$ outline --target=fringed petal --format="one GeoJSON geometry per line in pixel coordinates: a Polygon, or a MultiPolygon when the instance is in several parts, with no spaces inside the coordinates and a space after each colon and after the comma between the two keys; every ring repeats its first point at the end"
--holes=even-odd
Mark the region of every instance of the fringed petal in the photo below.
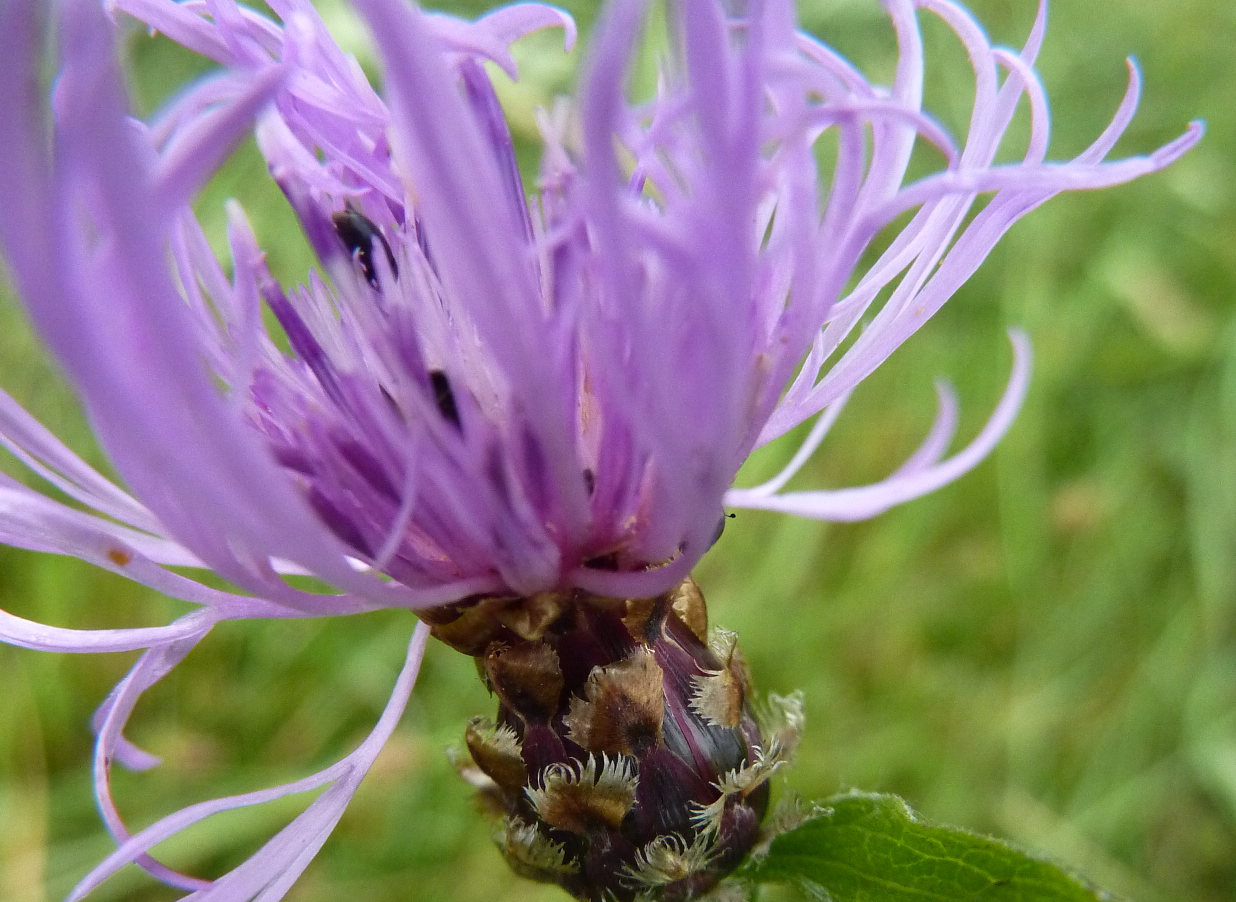
{"type": "MultiPolygon", "coordinates": [[[[211,800],[188,807],[131,836],[119,825],[121,846],[79,882],[69,897],[70,902],[85,898],[87,894],[130,862],[160,869],[159,877],[175,885],[196,890],[191,899],[243,902],[250,899],[279,900],[325,841],[402,716],[416,680],[429,634],[427,626],[418,624],[409,643],[407,655],[388,702],[372,732],[354,751],[329,767],[303,779],[264,790],[211,800]],[[309,791],[329,786],[310,806],[244,863],[214,882],[178,875],[148,856],[147,852],[162,841],[219,812],[254,806],[293,794],[309,791]]],[[[116,699],[107,712],[99,743],[100,757],[105,757],[104,738],[113,743],[127,714],[116,699]]],[[[101,797],[108,797],[106,765],[96,773],[102,783],[101,797]]],[[[147,678],[157,673],[169,662],[165,659],[152,660],[147,678]]],[[[129,710],[136,698],[125,697],[129,710]]]]}
{"type": "MultiPolygon", "coordinates": [[[[891,477],[873,485],[837,490],[791,492],[772,495],[762,495],[739,489],[728,491],[726,498],[727,506],[781,511],[813,519],[843,521],[869,519],[897,505],[935,491],[965,474],[988,455],[1011,426],[1028,388],[1030,365],[1030,349],[1028,340],[1022,333],[1012,332],[1010,336],[1014,351],[1013,373],[1003,396],[985,427],[971,443],[955,455],[939,463],[923,466],[919,460],[922,449],[911,460],[915,466],[904,465],[891,477]]],[[[937,441],[930,436],[926,445],[933,454],[937,441]]]]}
{"type": "Polygon", "coordinates": [[[727,496],[727,504],[736,491],[756,495],[773,495],[780,491],[815,453],[821,445],[845,407],[850,396],[843,395],[827,407],[817,417],[808,434],[784,468],[773,478],[759,485],[746,489],[732,490],[727,496]]]}
{"type": "Polygon", "coordinates": [[[144,506],[129,494],[89,466],[5,392],[0,391],[0,442],[33,472],[69,497],[117,520],[150,532],[157,532],[159,528],[156,520],[144,506]]]}
{"type": "MultiPolygon", "coordinates": [[[[145,770],[159,765],[159,759],[130,742],[123,733],[136,705],[144,693],[174,669],[205,637],[214,623],[206,620],[199,631],[181,640],[152,648],[142,655],[126,676],[112,691],[96,712],[93,721],[96,737],[93,771],[96,797],[102,817],[113,837],[121,843],[130,837],[112,796],[110,779],[112,762],[117,761],[132,770],[145,770]]],[[[175,886],[194,888],[205,883],[176,872],[143,853],[132,860],[158,879],[175,886]]]]}
{"type": "Polygon", "coordinates": [[[0,641],[35,650],[66,653],[97,653],[133,651],[177,643],[200,634],[205,626],[213,622],[217,615],[203,611],[193,612],[164,627],[123,629],[81,630],[55,627],[23,619],[0,609],[0,641]]]}
{"type": "Polygon", "coordinates": [[[161,156],[158,169],[153,175],[155,194],[170,211],[178,210],[192,200],[217,168],[241,140],[252,131],[252,125],[260,109],[268,103],[281,86],[285,73],[279,66],[271,66],[254,76],[246,75],[243,82],[236,80],[237,95],[228,98],[228,104],[208,111],[197,109],[188,117],[186,126],[178,130],[161,156]]]}

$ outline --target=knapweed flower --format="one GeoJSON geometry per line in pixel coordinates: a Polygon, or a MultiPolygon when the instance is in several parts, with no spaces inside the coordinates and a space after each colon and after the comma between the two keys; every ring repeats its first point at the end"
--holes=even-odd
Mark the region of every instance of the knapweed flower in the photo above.
{"type": "Polygon", "coordinates": [[[506,809],[509,855],[585,897],[630,896],[659,885],[665,898],[691,896],[716,879],[749,846],[780,739],[763,735],[749,713],[744,669],[725,640],[706,648],[702,605],[687,575],[715,539],[724,507],[762,507],[830,520],[866,517],[944,485],[981,460],[1012,421],[1027,380],[1027,351],[1018,336],[1010,387],[982,433],[949,457],[955,414],[948,396],[922,447],[880,484],[836,490],[785,491],[852,391],[953,294],[1015,220],[1060,191],[1110,186],[1168,166],[1198,140],[1199,126],[1149,156],[1107,160],[1138,104],[1137,72],[1108,126],[1074,159],[1048,163],[1048,100],[1033,67],[1046,28],[1043,7],[1020,51],[993,47],[975,21],[950,0],[885,0],[900,52],[891,86],[877,87],[827,45],[797,31],[790,0],[669,2],[671,48],[653,96],[629,100],[623,87],[648,9],[640,0],[607,3],[592,39],[578,95],[542,115],[543,161],[534,190],[525,185],[490,77],[492,66],[516,76],[509,45],[533,30],[574,25],[554,7],[514,3],[473,22],[422,12],[401,0],[358,0],[384,72],[380,91],[336,44],[307,0],[269,0],[272,18],[228,0],[6,1],[0,9],[0,235],[12,280],[39,332],[71,381],[121,482],[97,473],[7,396],[0,397],[0,438],[50,489],[46,495],[6,477],[0,485],[0,539],[15,546],[78,557],[194,605],[171,625],[91,632],[46,626],[0,612],[0,638],[31,648],[69,652],[146,651],[98,710],[95,773],[101,810],[120,847],[74,890],[77,899],[128,862],[205,899],[280,898],[325,840],[404,708],[430,631],[480,657],[501,704],[498,721],[469,729],[469,747],[506,809]],[[131,836],[109,794],[109,765],[154,763],[122,735],[137,700],[223,620],[337,615],[387,606],[422,612],[389,704],[372,734],[337,765],[293,784],[193,805],[131,836]],[[237,142],[252,132],[319,261],[296,287],[276,281],[239,205],[229,207],[229,262],[217,260],[190,203],[237,142]],[[178,874],[147,854],[161,840],[212,813],[324,786],[309,808],[242,865],[214,881],[178,874]],[[127,15],[219,64],[148,122],[130,118],[109,19],[127,15]],[[939,18],[964,46],[974,73],[973,111],[964,135],[952,136],[923,109],[922,15],[939,18]],[[787,469],[769,484],[736,490],[733,477],[751,450],[817,418],[787,469]],[[284,577],[308,572],[338,588],[332,595],[304,590],[284,577]],[[1028,137],[1014,149],[1006,136],[1017,110],[1028,110],[1028,137]],[[59,72],[49,101],[42,78],[53,32],[59,72]],[[936,167],[909,177],[912,154],[936,167]]]}

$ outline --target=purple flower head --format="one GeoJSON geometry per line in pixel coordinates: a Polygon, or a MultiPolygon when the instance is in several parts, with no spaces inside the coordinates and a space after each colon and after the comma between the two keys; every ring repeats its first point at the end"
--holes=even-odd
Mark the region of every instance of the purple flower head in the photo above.
{"type": "Polygon", "coordinates": [[[418,627],[388,709],[368,739],[337,765],[295,784],[193,806],[131,836],[107,789],[111,759],[139,768],[156,763],[121,734],[136,701],[222,620],[336,615],[383,607],[422,609],[482,593],[532,594],[576,588],[612,597],[654,596],[678,584],[714,541],[724,507],[761,507],[828,519],[863,519],[954,480],[986,455],[1011,423],[1027,383],[1028,350],[1015,335],[1013,378],[985,429],[950,457],[956,404],[943,392],[937,422],[917,452],[880,484],[836,490],[784,491],[856,387],[946,302],[1014,221],[1057,193],[1115,185],[1169,165],[1199,140],[1200,125],[1148,156],[1107,160],[1138,105],[1137,71],[1108,126],[1074,159],[1048,163],[1048,99],[1033,67],[1045,31],[1045,6],[1020,51],[991,46],[978,24],[950,0],[886,0],[900,52],[892,86],[878,87],[826,45],[797,31],[790,0],[670,3],[674,47],[653,97],[629,100],[623,88],[648,4],[619,0],[604,7],[576,99],[542,114],[544,157],[535,189],[525,186],[485,63],[516,75],[510,45],[531,31],[556,26],[573,43],[573,23],[552,6],[509,4],[474,22],[422,12],[400,0],[360,0],[356,5],[376,44],[385,75],[380,93],[334,42],[308,0],[269,0],[274,20],[230,1],[113,0],[111,6],[219,64],[148,122],[130,118],[107,16],[94,0],[63,0],[49,18],[37,0],[11,0],[0,9],[0,193],[7,199],[0,237],[13,280],[43,338],[68,375],[125,487],[98,474],[8,397],[0,394],[0,441],[55,491],[56,499],[0,475],[0,541],[77,557],[196,605],[168,627],[83,631],[42,626],[0,611],[0,639],[36,649],[79,652],[147,650],[97,713],[96,776],[103,815],[121,846],[75,890],[76,899],[128,862],[207,899],[279,899],[321,845],[397,720],[411,689],[428,632],[418,627]],[[229,207],[230,266],[217,260],[189,204],[223,158],[251,132],[320,262],[296,287],[275,280],[239,205],[229,207]],[[213,813],[325,785],[321,796],[246,863],[214,882],[175,873],[146,854],[156,842],[213,813]],[[918,17],[938,17],[966,48],[974,75],[973,111],[965,134],[953,137],[921,108],[925,69],[918,17]],[[786,470],[762,487],[730,487],[750,452],[815,417],[815,424],[786,470]],[[60,71],[50,103],[40,87],[37,49],[49,23],[56,33],[60,71]],[[1006,133],[1017,109],[1029,109],[1029,138],[1013,149],[1006,133]],[[284,579],[308,572],[337,587],[332,595],[306,591],[284,579]],[[937,169],[909,177],[911,154],[928,147],[937,169]],[[234,592],[196,580],[194,571],[222,576],[234,592]],[[281,337],[266,329],[263,307],[275,315],[281,337]]]}

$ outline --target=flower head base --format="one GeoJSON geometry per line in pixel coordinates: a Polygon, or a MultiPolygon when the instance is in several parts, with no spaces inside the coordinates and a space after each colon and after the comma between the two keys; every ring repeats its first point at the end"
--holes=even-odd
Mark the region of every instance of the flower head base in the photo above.
{"type": "MultiPolygon", "coordinates": [[[[892,86],[876,87],[826,45],[796,31],[791,0],[670,2],[675,48],[655,96],[628,101],[622,89],[648,4],[613,0],[600,18],[577,101],[541,117],[545,151],[537,190],[528,196],[485,63],[516,75],[510,44],[534,29],[574,26],[554,7],[514,3],[474,22],[423,13],[401,0],[357,0],[386,72],[381,95],[333,40],[308,0],[269,0],[274,19],[231,1],[108,0],[110,11],[127,13],[221,66],[147,123],[130,118],[108,23],[96,0],[11,0],[0,6],[1,247],[36,327],[65,369],[126,489],[97,473],[6,396],[0,395],[0,441],[54,489],[55,499],[6,478],[0,486],[0,541],[75,556],[201,607],[167,627],[90,632],[46,627],[0,611],[0,639],[38,649],[81,652],[147,650],[99,711],[96,773],[102,810],[122,848],[80,886],[80,894],[128,861],[188,890],[213,885],[163,867],[147,850],[198,817],[292,791],[303,784],[197,806],[131,837],[109,795],[110,763],[153,764],[122,733],[137,700],[224,619],[345,614],[383,606],[422,610],[440,636],[484,657],[499,687],[512,666],[543,667],[547,658],[489,659],[492,644],[547,643],[564,668],[574,652],[547,636],[571,621],[561,603],[624,623],[617,651],[566,677],[553,707],[577,747],[526,770],[542,803],[507,800],[513,837],[542,836],[528,866],[551,870],[587,857],[539,824],[557,794],[607,791],[596,817],[615,816],[638,737],[594,716],[611,683],[627,684],[651,712],[652,662],[675,673],[604,599],[669,598],[712,543],[725,506],[767,507],[819,518],[863,518],[940,487],[978,463],[1011,423],[1028,377],[1025,341],[1015,337],[1014,378],[985,430],[949,457],[956,415],[950,395],[923,446],[881,484],[833,491],[783,491],[857,385],[942,306],[1016,219],[1061,191],[1110,186],[1168,166],[1199,139],[1200,126],[1146,157],[1106,160],[1137,107],[1137,73],[1109,126],[1074,160],[1047,163],[1047,97],[1032,67],[1046,28],[1043,10],[1019,52],[991,46],[975,22],[949,0],[887,0],[901,52],[892,86]],[[229,207],[230,271],[215,258],[190,202],[240,138],[252,131],[320,263],[296,288],[275,280],[239,204],[229,207]],[[921,108],[925,67],[918,13],[939,17],[963,43],[975,74],[974,111],[966,134],[954,140],[921,108]],[[785,472],[762,487],[730,488],[750,451],[817,416],[817,421],[785,472]],[[62,62],[52,103],[45,98],[35,55],[50,6],[62,62]],[[1007,131],[1019,106],[1029,109],[1029,138],[1008,164],[1007,131]],[[933,148],[939,170],[909,181],[911,154],[933,148]],[[337,587],[334,595],[305,590],[285,578],[306,571],[337,587]],[[237,589],[185,575],[184,568],[207,569],[237,589]],[[263,305],[282,328],[267,332],[263,305]]],[[[391,726],[387,717],[355,754],[314,778],[332,788],[247,864],[213,884],[221,893],[282,892],[309,860],[294,838],[323,842],[391,726]]],[[[734,702],[722,656],[695,649],[701,634],[681,616],[682,647],[698,663],[674,701],[692,723],[734,702]]],[[[713,866],[692,832],[642,833],[621,861],[643,879],[713,866]]],[[[733,787],[754,786],[759,761],[745,715],[731,715],[733,787]]],[[[426,631],[417,631],[390,712],[405,700],[426,631]]],[[[506,726],[526,746],[530,713],[504,696],[506,726]]]]}
{"type": "Polygon", "coordinates": [[[479,773],[472,777],[504,821],[499,845],[517,873],[560,885],[583,901],[630,900],[649,893],[666,900],[693,898],[709,889],[743,860],[758,838],[769,795],[768,777],[787,759],[796,741],[801,716],[792,700],[785,707],[784,725],[758,724],[752,712],[749,674],[731,633],[717,632],[709,640],[705,602],[695,583],[690,580],[655,598],[614,599],[576,593],[529,598],[481,599],[454,611],[426,613],[439,637],[477,657],[486,684],[500,700],[496,721],[474,720],[466,734],[468,750],[479,773]]]}

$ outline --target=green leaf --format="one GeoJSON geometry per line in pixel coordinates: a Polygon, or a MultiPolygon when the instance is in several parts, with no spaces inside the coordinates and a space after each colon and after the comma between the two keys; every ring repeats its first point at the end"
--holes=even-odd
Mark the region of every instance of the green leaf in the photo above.
{"type": "Polygon", "coordinates": [[[894,796],[854,793],[828,799],[816,815],[773,840],[766,856],[749,866],[740,876],[756,882],[784,882],[794,884],[812,898],[832,902],[916,902],[974,900],[985,902],[1091,902],[1114,899],[1056,865],[1017,849],[1003,841],[922,821],[902,800],[894,796]]]}

